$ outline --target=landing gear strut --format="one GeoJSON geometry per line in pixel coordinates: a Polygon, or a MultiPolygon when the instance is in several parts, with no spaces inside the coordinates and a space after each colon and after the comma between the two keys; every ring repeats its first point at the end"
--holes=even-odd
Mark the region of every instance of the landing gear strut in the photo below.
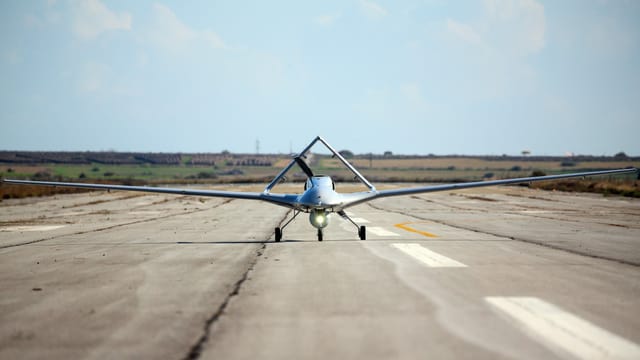
{"type": "Polygon", "coordinates": [[[338,214],[352,223],[358,230],[358,235],[361,241],[362,240],[366,240],[366,227],[364,226],[359,226],[343,211],[339,211],[338,214]]]}
{"type": "Polygon", "coordinates": [[[275,242],[280,242],[282,238],[284,228],[296,218],[296,216],[301,212],[297,210],[293,210],[294,214],[292,218],[287,221],[282,227],[276,227],[275,230],[275,242]]]}

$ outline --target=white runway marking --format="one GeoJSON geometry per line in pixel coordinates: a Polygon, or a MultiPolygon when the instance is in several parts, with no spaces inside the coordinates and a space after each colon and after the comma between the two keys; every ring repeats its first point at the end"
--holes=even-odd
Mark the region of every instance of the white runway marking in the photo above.
{"type": "Polygon", "coordinates": [[[425,264],[429,267],[467,267],[466,265],[430,250],[418,244],[406,243],[395,243],[390,245],[399,250],[425,264]]]}
{"type": "Polygon", "coordinates": [[[515,319],[547,344],[552,344],[582,359],[640,359],[640,346],[561,309],[554,305],[534,297],[485,297],[486,301],[515,319]]]}
{"type": "Polygon", "coordinates": [[[44,231],[48,231],[53,230],[64,227],[66,225],[34,225],[32,226],[16,226],[0,227],[0,231],[9,232],[23,232],[44,231]]]}
{"type": "Polygon", "coordinates": [[[369,223],[371,222],[366,219],[362,218],[356,216],[356,215],[349,211],[347,211],[346,214],[355,222],[360,224],[361,223],[369,223]]]}
{"type": "Polygon", "coordinates": [[[370,223],[367,219],[355,217],[352,217],[352,220],[355,222],[360,224],[365,223],[370,223]]]}
{"type": "Polygon", "coordinates": [[[400,236],[399,234],[392,232],[381,227],[367,227],[367,232],[370,232],[378,236],[392,236],[396,237],[400,236]]]}

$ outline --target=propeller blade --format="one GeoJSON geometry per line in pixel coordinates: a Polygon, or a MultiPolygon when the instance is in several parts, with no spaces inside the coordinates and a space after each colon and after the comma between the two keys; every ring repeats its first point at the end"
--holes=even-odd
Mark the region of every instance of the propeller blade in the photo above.
{"type": "Polygon", "coordinates": [[[308,177],[312,177],[314,176],[312,171],[305,161],[302,158],[298,156],[294,158],[296,159],[295,160],[298,165],[307,176],[308,177]]]}

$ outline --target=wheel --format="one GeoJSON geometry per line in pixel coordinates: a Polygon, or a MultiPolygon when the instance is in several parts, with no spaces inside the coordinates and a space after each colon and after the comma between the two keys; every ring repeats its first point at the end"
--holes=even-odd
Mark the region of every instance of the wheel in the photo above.
{"type": "Polygon", "coordinates": [[[319,241],[323,241],[323,234],[321,229],[318,229],[318,234],[317,232],[318,240],[319,241]]]}
{"type": "Polygon", "coordinates": [[[282,238],[282,233],[281,228],[277,227],[275,229],[275,241],[279,243],[282,238]]]}
{"type": "Polygon", "coordinates": [[[366,240],[366,227],[364,226],[360,226],[358,233],[360,240],[366,240]]]}

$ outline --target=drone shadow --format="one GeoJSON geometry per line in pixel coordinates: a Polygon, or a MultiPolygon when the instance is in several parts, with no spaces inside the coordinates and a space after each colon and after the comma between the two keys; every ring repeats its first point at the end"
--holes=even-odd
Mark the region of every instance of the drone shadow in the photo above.
{"type": "MultiPolygon", "coordinates": [[[[230,240],[226,241],[179,241],[175,244],[182,244],[186,245],[191,244],[251,244],[278,243],[273,240],[239,240],[233,241],[230,240]]],[[[308,242],[308,240],[281,240],[281,242],[308,242]]]]}
{"type": "MultiPolygon", "coordinates": [[[[254,244],[274,244],[297,243],[316,243],[320,241],[310,239],[306,240],[292,239],[284,239],[279,242],[275,242],[274,240],[237,240],[233,241],[229,240],[223,241],[178,241],[174,243],[181,245],[187,245],[194,244],[192,245],[211,244],[254,244]]],[[[321,242],[362,242],[364,240],[354,239],[326,239],[321,242]]],[[[387,239],[373,239],[371,240],[365,240],[364,242],[389,241],[387,239]]]]}

